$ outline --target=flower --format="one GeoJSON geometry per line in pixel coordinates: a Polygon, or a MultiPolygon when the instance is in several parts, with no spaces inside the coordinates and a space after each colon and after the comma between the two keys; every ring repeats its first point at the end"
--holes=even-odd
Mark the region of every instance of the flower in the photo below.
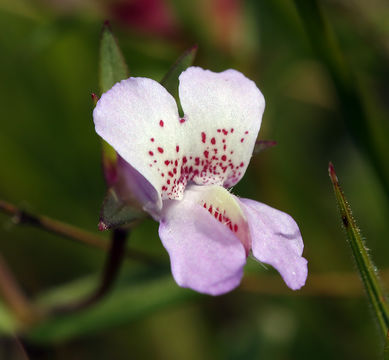
{"type": "Polygon", "coordinates": [[[175,100],[158,82],[145,78],[129,78],[118,83],[102,95],[94,110],[93,116],[97,133],[116,149],[127,169],[127,181],[144,208],[160,223],[159,236],[170,257],[172,273],[178,285],[190,288],[202,293],[217,295],[230,291],[239,285],[247,257],[251,252],[256,259],[272,266],[278,271],[291,289],[298,289],[305,284],[307,273],[307,260],[302,257],[303,243],[298,226],[290,216],[259,202],[234,196],[227,189],[235,185],[242,177],[248,165],[260,127],[265,104],[263,95],[253,82],[237,71],[232,70],[216,73],[196,67],[190,67],[179,76],[179,97],[185,116],[180,118],[175,100]]]}

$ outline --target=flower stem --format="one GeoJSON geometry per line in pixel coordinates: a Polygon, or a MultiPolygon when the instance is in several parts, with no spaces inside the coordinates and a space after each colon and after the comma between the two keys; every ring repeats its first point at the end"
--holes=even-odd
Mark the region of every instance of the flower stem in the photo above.
{"type": "Polygon", "coordinates": [[[37,315],[32,305],[19,286],[11,271],[2,255],[0,253],[0,292],[5,302],[13,312],[18,319],[22,322],[26,324],[31,323],[35,319],[37,315]]]}
{"type": "MultiPolygon", "coordinates": [[[[109,250],[109,245],[104,238],[69,224],[45,216],[33,214],[23,210],[8,202],[0,200],[0,211],[11,216],[16,224],[21,224],[30,225],[60,236],[94,247],[107,251],[109,250]]],[[[161,265],[158,260],[147,254],[137,250],[131,249],[125,250],[126,258],[154,265],[161,265]]]]}
{"type": "Polygon", "coordinates": [[[87,297],[75,303],[56,307],[52,309],[51,313],[61,314],[81,310],[97,303],[107,294],[113,285],[119,273],[119,271],[125,257],[125,248],[128,232],[127,230],[121,229],[114,229],[112,232],[111,246],[107,257],[100,284],[97,288],[95,292],[91,294],[87,297]]]}

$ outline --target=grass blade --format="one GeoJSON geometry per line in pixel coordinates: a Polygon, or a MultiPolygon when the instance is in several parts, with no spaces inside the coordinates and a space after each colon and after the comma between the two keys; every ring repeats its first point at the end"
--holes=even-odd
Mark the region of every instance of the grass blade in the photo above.
{"type": "Polygon", "coordinates": [[[385,344],[383,358],[385,360],[389,360],[389,332],[388,332],[385,340],[385,344]]]}
{"type": "MultiPolygon", "coordinates": [[[[99,333],[113,327],[125,324],[148,315],[162,308],[185,302],[199,296],[195,292],[177,287],[170,274],[159,276],[155,274],[144,275],[135,273],[131,276],[121,280],[119,285],[102,301],[82,311],[60,316],[51,317],[30,328],[26,334],[27,339],[35,343],[50,344],[59,342],[68,341],[77,337],[88,336],[99,333]]],[[[39,304],[47,307],[61,302],[65,303],[84,296],[95,286],[97,278],[89,277],[84,279],[80,279],[66,285],[61,286],[49,292],[44,296],[40,298],[39,304]]]]}
{"type": "Polygon", "coordinates": [[[344,228],[360,275],[370,302],[376,316],[381,329],[383,337],[387,336],[389,324],[389,313],[383,290],[382,290],[376,269],[369,256],[360,232],[352,215],[351,209],[346,199],[340,186],[332,163],[329,163],[329,175],[332,183],[342,222],[344,228]]]}
{"type": "MultiPolygon", "coordinates": [[[[389,198],[389,171],[387,166],[386,151],[379,146],[372,133],[371,122],[375,119],[369,118],[364,101],[359,88],[357,79],[344,57],[333,30],[325,17],[317,0],[294,0],[295,4],[312,47],[317,57],[324,65],[327,69],[332,79],[339,100],[338,104],[341,116],[344,120],[349,132],[360,149],[367,157],[374,168],[384,190],[389,198]]],[[[387,133],[387,128],[384,123],[380,124],[383,132],[387,133]]]]}

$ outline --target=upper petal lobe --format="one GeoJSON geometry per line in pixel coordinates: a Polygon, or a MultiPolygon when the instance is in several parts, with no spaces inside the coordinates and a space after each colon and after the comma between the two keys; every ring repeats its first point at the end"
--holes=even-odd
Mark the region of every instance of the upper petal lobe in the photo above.
{"type": "Polygon", "coordinates": [[[263,95],[253,82],[236,70],[228,70],[218,73],[196,67],[190,67],[180,75],[179,93],[181,104],[185,114],[187,124],[187,131],[191,134],[192,138],[188,151],[194,156],[198,157],[202,163],[199,172],[193,179],[196,184],[218,184],[228,187],[235,185],[242,177],[248,165],[260,127],[265,104],[263,95]]]}
{"type": "MultiPolygon", "coordinates": [[[[118,83],[101,97],[96,106],[93,113],[96,131],[101,137],[114,147],[116,151],[156,189],[159,196],[167,186],[167,181],[170,177],[165,162],[176,156],[176,140],[183,136],[179,132],[177,106],[173,97],[158,82],[145,78],[129,78],[118,83]]],[[[169,186],[173,187],[173,180],[169,186]]]]}

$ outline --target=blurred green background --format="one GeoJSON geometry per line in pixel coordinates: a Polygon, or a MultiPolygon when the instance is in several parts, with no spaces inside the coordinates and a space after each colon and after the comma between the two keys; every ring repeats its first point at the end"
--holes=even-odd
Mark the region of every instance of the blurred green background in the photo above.
{"type": "MultiPolygon", "coordinates": [[[[217,71],[235,68],[254,80],[264,94],[267,103],[259,138],[276,140],[278,145],[253,157],[245,177],[234,189],[235,194],[260,201],[291,214],[299,224],[305,244],[304,256],[308,259],[310,273],[305,291],[290,292],[271,268],[267,269],[250,259],[247,269],[247,276],[241,287],[229,294],[215,298],[196,294],[175,285],[166,266],[160,267],[127,260],[114,290],[100,305],[83,313],[47,321],[24,332],[21,337],[30,359],[357,359],[375,359],[381,354],[382,344],[361,287],[350,288],[348,278],[336,275],[356,273],[340,223],[327,171],[328,161],[332,161],[378,269],[389,268],[388,180],[389,48],[389,5],[386,0],[358,1],[325,0],[319,4],[344,57],[344,66],[339,74],[332,67],[331,56],[314,28],[316,23],[313,14],[311,28],[304,25],[293,1],[287,0],[203,0],[192,2],[181,0],[86,1],[78,0],[0,0],[0,157],[2,161],[0,176],[0,197],[34,213],[40,213],[73,224],[97,234],[98,215],[105,191],[100,162],[100,140],[94,131],[90,93],[98,91],[98,59],[101,24],[106,19],[110,19],[132,76],[145,76],[159,81],[179,55],[194,44],[200,45],[195,65],[217,71]],[[342,80],[347,82],[348,92],[339,91],[342,80]],[[364,120],[367,128],[359,126],[364,120]]],[[[79,297],[92,289],[104,263],[104,252],[27,226],[15,226],[7,215],[0,214],[0,250],[27,295],[42,302],[79,297]]],[[[128,247],[144,251],[168,265],[168,257],[157,236],[158,224],[148,219],[133,231],[128,247]]],[[[3,336],[0,340],[0,359],[27,359],[16,336],[3,336]]],[[[0,321],[8,322],[3,311],[0,321]]]]}

